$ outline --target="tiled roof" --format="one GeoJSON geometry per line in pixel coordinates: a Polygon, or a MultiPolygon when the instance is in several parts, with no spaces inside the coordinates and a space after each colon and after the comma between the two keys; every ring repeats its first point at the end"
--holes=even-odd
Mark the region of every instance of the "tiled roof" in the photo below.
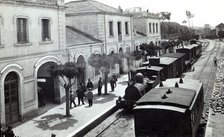
{"type": "Polygon", "coordinates": [[[0,1],[4,1],[2,2],[7,1],[13,1],[11,2],[15,1],[13,2],[19,2],[27,4],[26,3],[38,4],[42,5],[55,6],[57,5],[57,0],[0,0],[0,1]]]}
{"type": "Polygon", "coordinates": [[[106,13],[104,12],[110,13],[114,13],[121,14],[118,9],[114,8],[99,2],[92,0],[77,0],[79,1],[75,1],[69,2],[65,4],[67,8],[66,10],[66,14],[73,13],[73,14],[86,13],[106,13]]]}
{"type": "Polygon", "coordinates": [[[75,28],[76,27],[66,26],[66,44],[67,46],[78,45],[86,44],[97,43],[101,43],[102,41],[93,37],[90,35],[75,28]]]}
{"type": "Polygon", "coordinates": [[[220,24],[215,27],[217,28],[224,28],[224,24],[222,23],[220,23],[220,24]]]}

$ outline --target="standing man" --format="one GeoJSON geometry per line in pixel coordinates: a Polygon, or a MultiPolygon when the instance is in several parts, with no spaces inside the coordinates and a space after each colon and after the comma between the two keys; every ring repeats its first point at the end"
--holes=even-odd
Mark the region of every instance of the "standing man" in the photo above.
{"type": "Polygon", "coordinates": [[[100,96],[101,95],[101,91],[103,83],[102,84],[102,79],[101,76],[98,82],[98,95],[100,96]]]}
{"type": "Polygon", "coordinates": [[[43,89],[42,88],[38,86],[38,95],[39,103],[40,103],[39,107],[45,106],[44,100],[43,89]]]}
{"type": "Polygon", "coordinates": [[[214,61],[214,65],[216,68],[217,64],[217,58],[215,56],[213,60],[214,61]]]}
{"type": "Polygon", "coordinates": [[[93,91],[92,93],[91,88],[89,88],[87,93],[86,94],[87,100],[88,98],[89,107],[91,107],[93,103],[93,91]]]}
{"type": "Polygon", "coordinates": [[[82,101],[83,106],[84,104],[84,103],[83,99],[85,95],[83,91],[80,86],[79,87],[76,92],[77,92],[78,101],[78,105],[80,105],[80,101],[82,101]]]}
{"type": "Polygon", "coordinates": [[[71,90],[70,93],[70,108],[72,108],[72,102],[74,105],[74,107],[76,107],[75,98],[76,97],[75,94],[75,92],[74,94],[71,90]]]}
{"type": "Polygon", "coordinates": [[[112,77],[110,81],[111,89],[111,91],[114,91],[116,81],[115,83],[115,81],[113,77],[112,77]]]}
{"type": "Polygon", "coordinates": [[[81,89],[85,94],[86,90],[87,92],[85,84],[83,83],[81,83],[81,89]]]}
{"type": "Polygon", "coordinates": [[[113,73],[112,78],[114,79],[115,83],[114,82],[115,86],[114,84],[115,88],[117,86],[116,81],[117,83],[117,77],[115,73],[113,73]]]}
{"type": "Polygon", "coordinates": [[[92,82],[89,78],[87,84],[87,89],[92,89],[94,87],[92,82]]]}

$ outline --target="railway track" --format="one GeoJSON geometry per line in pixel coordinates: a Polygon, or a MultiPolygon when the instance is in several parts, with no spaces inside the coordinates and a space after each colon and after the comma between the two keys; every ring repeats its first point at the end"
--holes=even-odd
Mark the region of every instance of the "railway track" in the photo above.
{"type": "MultiPolygon", "coordinates": [[[[107,119],[99,125],[94,129],[88,133],[85,137],[90,137],[94,136],[99,137],[111,136],[116,137],[133,137],[135,136],[134,127],[134,119],[133,114],[125,112],[124,110],[118,110],[107,119]]],[[[213,82],[211,82],[214,78],[215,69],[217,69],[213,67],[213,61],[211,62],[213,59],[214,54],[217,55],[219,54],[220,44],[219,42],[216,42],[214,48],[207,50],[208,46],[209,45],[203,45],[203,49],[202,58],[204,55],[205,60],[202,66],[202,64],[201,63],[202,69],[201,67],[199,74],[198,72],[196,76],[195,74],[194,79],[202,80],[201,81],[205,86],[204,85],[205,96],[204,100],[205,102],[205,107],[203,115],[202,126],[199,132],[198,137],[202,137],[204,135],[206,122],[207,122],[207,111],[209,107],[209,98],[210,100],[211,94],[210,96],[209,90],[212,86],[213,82]],[[211,70],[206,70],[211,64],[212,66],[211,70]],[[207,75],[208,76],[209,74],[209,79],[204,77],[207,75]],[[209,95],[210,97],[205,97],[209,95]],[[211,78],[212,75],[212,80],[211,78]]]]}

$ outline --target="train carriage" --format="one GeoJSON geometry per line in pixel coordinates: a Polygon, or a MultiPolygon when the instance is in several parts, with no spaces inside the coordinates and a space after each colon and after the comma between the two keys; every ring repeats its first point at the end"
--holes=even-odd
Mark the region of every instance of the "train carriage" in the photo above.
{"type": "Polygon", "coordinates": [[[177,58],[165,57],[159,57],[155,59],[156,58],[147,57],[149,63],[147,64],[163,67],[164,69],[164,77],[161,79],[164,80],[168,78],[175,78],[177,75],[177,67],[176,69],[177,58]],[[156,60],[158,61],[155,61],[156,60]]]}
{"type": "Polygon", "coordinates": [[[190,61],[194,58],[195,54],[195,50],[194,47],[196,46],[191,45],[187,45],[189,46],[186,46],[179,48],[176,49],[176,53],[185,53],[186,54],[185,59],[186,61],[190,61]]]}
{"type": "Polygon", "coordinates": [[[177,70],[177,74],[179,75],[185,71],[185,55],[187,54],[183,53],[167,53],[160,56],[163,57],[167,57],[176,58],[177,60],[176,66],[177,70]]]}
{"type": "Polygon", "coordinates": [[[198,80],[188,79],[183,79],[179,80],[177,77],[173,79],[168,79],[164,82],[162,87],[157,86],[157,87],[151,90],[142,97],[136,102],[136,106],[134,108],[134,113],[135,135],[138,137],[148,136],[157,137],[196,137],[198,126],[199,128],[200,121],[202,114],[204,104],[203,97],[203,85],[198,80]],[[173,86],[177,84],[179,86],[173,86]]]}
{"type": "Polygon", "coordinates": [[[176,53],[183,53],[187,54],[185,56],[185,66],[188,68],[199,58],[202,52],[202,43],[200,42],[191,42],[191,44],[183,47],[182,48],[178,48],[176,49],[176,53]]]}

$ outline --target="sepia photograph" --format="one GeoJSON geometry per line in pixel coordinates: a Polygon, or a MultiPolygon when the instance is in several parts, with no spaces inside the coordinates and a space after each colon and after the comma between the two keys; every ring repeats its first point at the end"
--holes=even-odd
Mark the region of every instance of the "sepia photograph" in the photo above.
{"type": "Polygon", "coordinates": [[[223,10],[224,1],[220,0],[207,1],[203,0],[0,0],[0,128],[0,137],[224,137],[224,131],[224,17],[223,10]]]}

